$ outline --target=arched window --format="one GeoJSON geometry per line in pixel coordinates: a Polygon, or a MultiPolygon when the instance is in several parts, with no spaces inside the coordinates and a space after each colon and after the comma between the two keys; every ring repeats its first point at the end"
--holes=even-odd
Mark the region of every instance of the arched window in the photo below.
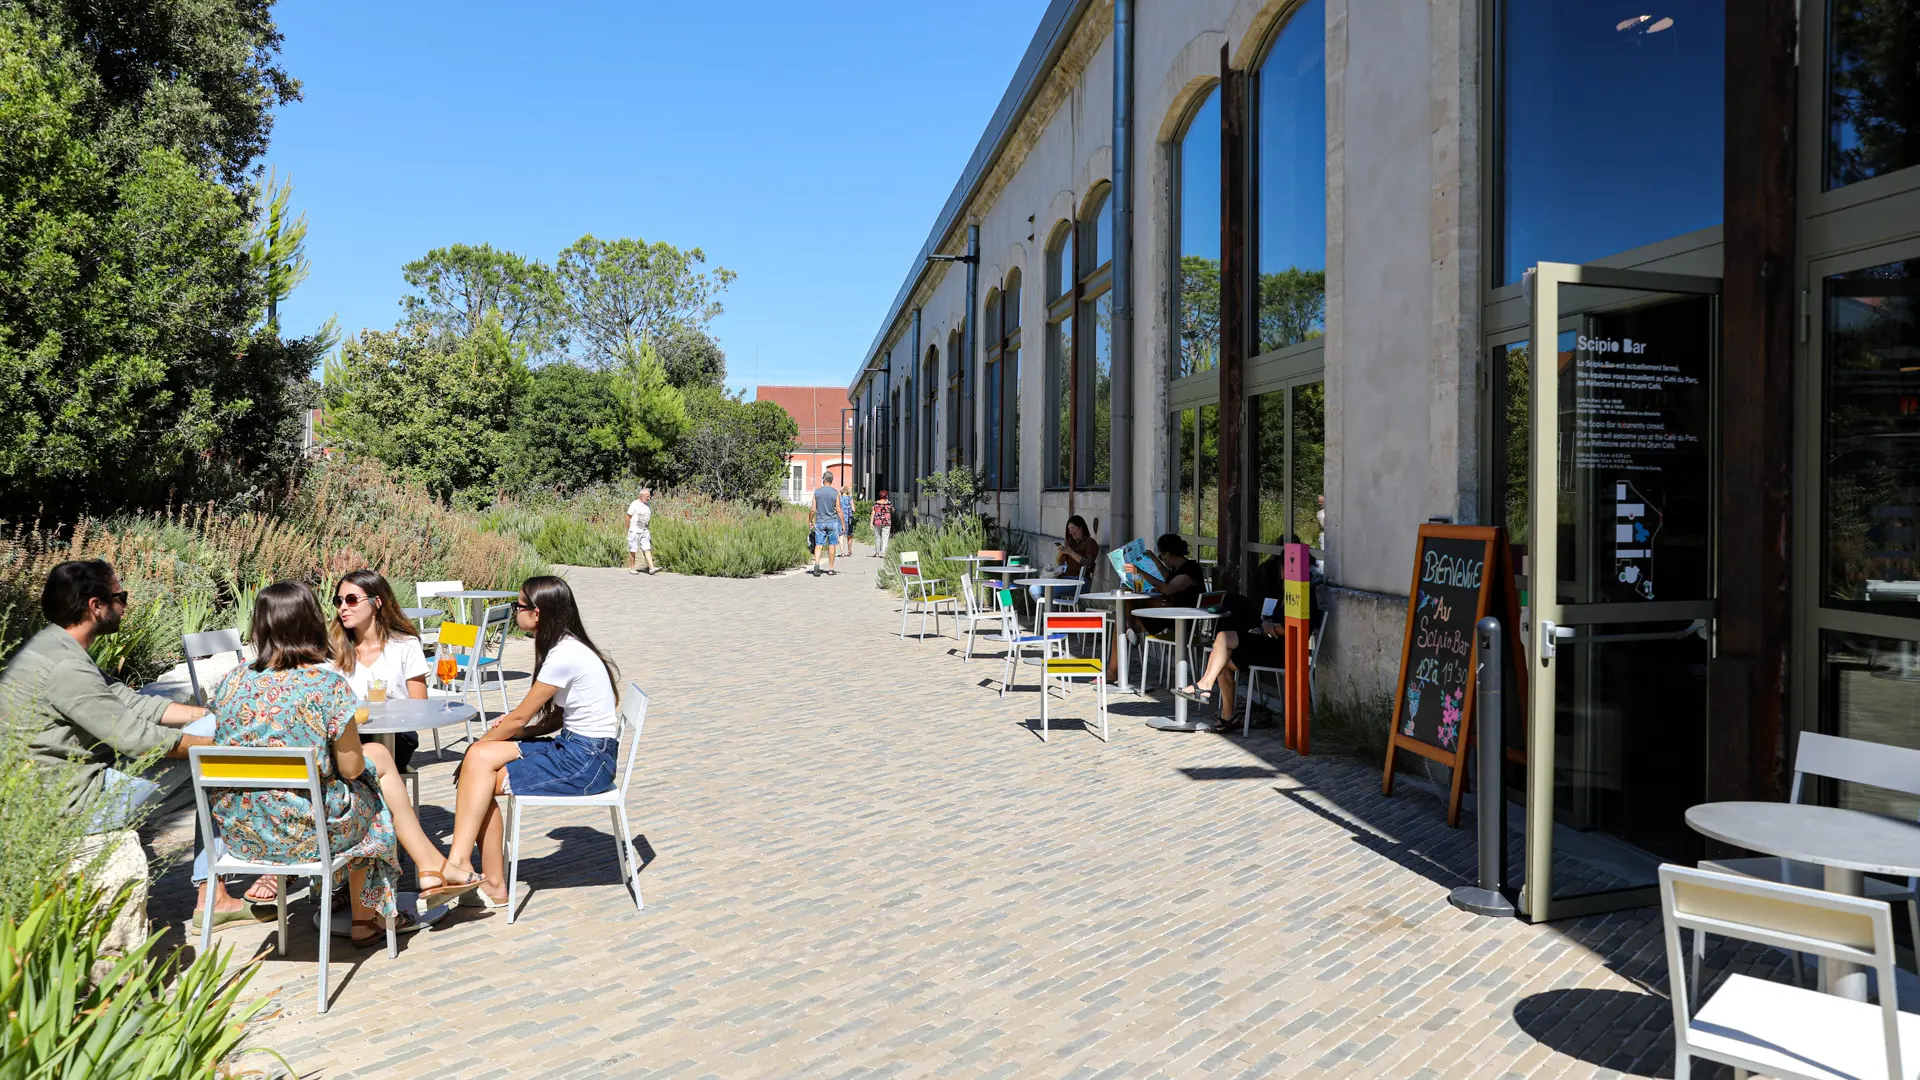
{"type": "Polygon", "coordinates": [[[936,459],[938,407],[940,389],[939,352],[937,346],[929,346],[921,374],[922,402],[921,451],[919,468],[922,476],[936,471],[936,459]]]}
{"type": "MultiPolygon", "coordinates": [[[[1176,148],[1177,182],[1174,249],[1179,253],[1178,273],[1179,303],[1177,362],[1171,366],[1170,377],[1178,378],[1215,368],[1221,345],[1220,315],[1221,169],[1221,122],[1218,86],[1210,89],[1190,117],[1176,148]]],[[[1324,163],[1324,149],[1315,159],[1324,163]]]]}
{"type": "Polygon", "coordinates": [[[1112,216],[1110,187],[1101,187],[1083,212],[1079,233],[1078,284],[1080,339],[1075,388],[1077,435],[1077,483],[1084,488],[1105,488],[1111,481],[1110,443],[1112,396],[1112,216]]]}
{"type": "Polygon", "coordinates": [[[963,456],[962,435],[963,416],[961,403],[963,386],[962,332],[957,328],[949,332],[947,347],[947,467],[951,468],[959,464],[963,456]]]}
{"type": "Polygon", "coordinates": [[[1009,272],[1003,288],[990,294],[985,322],[989,336],[985,377],[988,390],[988,424],[987,471],[990,486],[1004,490],[1016,490],[1019,485],[1018,471],[1020,426],[1019,380],[1021,279],[1018,269],[1009,272]]]}
{"type": "Polygon", "coordinates": [[[983,322],[987,332],[984,372],[986,441],[982,457],[988,488],[1001,488],[1000,449],[1002,441],[1003,409],[1002,346],[998,330],[1001,322],[1002,296],[997,288],[988,293],[983,322]]]}
{"type": "Polygon", "coordinates": [[[1256,355],[1321,336],[1324,332],[1326,225],[1325,151],[1326,123],[1324,45],[1325,23],[1321,0],[1308,0],[1279,31],[1258,71],[1255,95],[1257,144],[1256,261],[1258,278],[1256,355]]]}
{"type": "Polygon", "coordinates": [[[1076,277],[1074,267],[1072,222],[1062,221],[1055,228],[1047,248],[1047,319],[1045,343],[1046,487],[1067,488],[1071,473],[1073,454],[1074,295],[1076,277]]]}

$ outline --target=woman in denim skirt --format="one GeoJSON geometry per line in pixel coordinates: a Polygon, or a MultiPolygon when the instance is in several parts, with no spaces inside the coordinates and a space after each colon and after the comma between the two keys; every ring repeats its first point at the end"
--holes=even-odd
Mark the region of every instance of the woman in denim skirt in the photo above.
{"type": "Polygon", "coordinates": [[[618,747],[617,672],[593,643],[581,622],[572,589],[560,577],[538,576],[526,579],[514,604],[518,626],[535,638],[535,672],[523,701],[468,747],[458,774],[454,833],[445,872],[448,885],[475,880],[470,854],[478,841],[481,852],[481,888],[465,895],[466,902],[492,907],[504,906],[506,893],[502,816],[494,799],[499,794],[577,796],[607,791],[614,782],[618,747]],[[534,738],[556,730],[560,733],[551,740],[534,738]]]}

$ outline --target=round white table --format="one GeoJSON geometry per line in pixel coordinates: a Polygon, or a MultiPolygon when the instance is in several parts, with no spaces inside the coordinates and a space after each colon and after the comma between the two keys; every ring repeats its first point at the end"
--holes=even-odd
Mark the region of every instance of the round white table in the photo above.
{"type": "Polygon", "coordinates": [[[405,607],[400,610],[411,619],[417,620],[440,617],[444,617],[445,613],[436,608],[418,607],[405,607]]]}
{"type": "MultiPolygon", "coordinates": [[[[479,715],[478,710],[465,702],[452,699],[437,699],[390,698],[381,702],[362,702],[368,711],[367,719],[360,727],[360,734],[373,736],[386,746],[390,754],[395,752],[395,736],[402,732],[417,732],[464,724],[479,715]]],[[[418,802],[417,774],[413,783],[416,806],[418,802]]]]}
{"type": "Polygon", "coordinates": [[[1114,646],[1118,653],[1118,686],[1123,690],[1127,687],[1129,671],[1129,651],[1125,645],[1126,622],[1126,606],[1127,602],[1148,599],[1150,595],[1122,589],[1106,592],[1080,594],[1080,600],[1087,601],[1112,602],[1115,606],[1115,628],[1113,632],[1114,646]]]}
{"type": "MultiPolygon", "coordinates": [[[[1163,619],[1173,622],[1175,634],[1174,650],[1175,670],[1174,686],[1176,690],[1189,682],[1189,668],[1185,658],[1189,625],[1195,621],[1218,619],[1217,613],[1199,608],[1168,607],[1139,609],[1135,614],[1142,619],[1163,619]]],[[[1210,732],[1219,729],[1210,719],[1190,719],[1188,715],[1187,698],[1175,692],[1175,711],[1173,717],[1153,717],[1148,720],[1148,726],[1159,730],[1183,732],[1210,732]]],[[[1144,692],[1145,664],[1143,653],[1142,692],[1144,692]]]]}
{"type": "Polygon", "coordinates": [[[468,600],[514,599],[519,595],[517,591],[491,590],[460,590],[440,593],[437,598],[453,599],[459,601],[460,622],[471,624],[468,614],[468,600]]]}
{"type": "MultiPolygon", "coordinates": [[[[1823,866],[1826,891],[1855,896],[1864,895],[1864,874],[1873,872],[1902,878],[1920,876],[1920,824],[1864,812],[1817,805],[1767,802],[1720,802],[1697,805],[1685,811],[1686,824],[1700,834],[1741,848],[1823,866]]],[[[1821,977],[1828,992],[1857,1001],[1867,1000],[1866,969],[1854,964],[1822,958],[1821,977]]]]}

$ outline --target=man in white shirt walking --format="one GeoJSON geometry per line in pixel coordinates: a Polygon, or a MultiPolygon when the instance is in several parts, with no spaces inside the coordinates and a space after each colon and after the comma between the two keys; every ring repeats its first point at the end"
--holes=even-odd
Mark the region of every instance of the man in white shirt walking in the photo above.
{"type": "Polygon", "coordinates": [[[630,556],[630,573],[637,574],[642,572],[639,567],[640,558],[644,553],[647,575],[653,575],[658,573],[651,550],[650,524],[651,510],[649,504],[652,489],[643,487],[636,498],[627,509],[629,524],[627,539],[630,556]]]}

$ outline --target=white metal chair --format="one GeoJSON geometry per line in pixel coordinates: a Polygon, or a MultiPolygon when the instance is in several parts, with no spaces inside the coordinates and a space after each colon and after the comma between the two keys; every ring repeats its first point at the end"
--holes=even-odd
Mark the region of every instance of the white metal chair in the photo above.
{"type": "MultiPolygon", "coordinates": [[[[1249,736],[1251,712],[1258,679],[1261,673],[1268,673],[1273,676],[1277,694],[1284,696],[1285,667],[1250,665],[1247,672],[1248,682],[1243,719],[1243,739],[1249,736]]],[[[1313,675],[1317,670],[1317,662],[1321,641],[1331,616],[1329,612],[1322,616],[1321,624],[1310,632],[1308,645],[1309,695],[1310,699],[1313,675]]],[[[1263,603],[1263,620],[1272,618],[1275,600],[1270,598],[1263,603]]]]}
{"type": "MultiPolygon", "coordinates": [[[[1042,661],[1048,656],[1049,640],[1058,640],[1057,635],[1051,639],[1045,632],[1027,632],[1020,627],[1014,605],[1015,594],[1011,585],[1001,584],[993,592],[999,610],[1007,614],[1009,628],[1003,631],[1000,639],[1005,645],[1005,657],[1006,665],[999,694],[1002,698],[1014,685],[1019,664],[1024,660],[1029,650],[1038,650],[1042,661]]],[[[1043,694],[1045,690],[1044,676],[1040,682],[1043,694]]]]}
{"type": "Polygon", "coordinates": [[[940,636],[939,619],[942,609],[958,617],[957,597],[937,592],[935,587],[942,583],[940,579],[928,577],[920,565],[918,552],[902,552],[899,567],[903,588],[901,638],[905,638],[909,615],[914,605],[918,603],[921,622],[918,640],[925,641],[927,614],[933,615],[935,636],[940,636]]]}
{"type": "Polygon", "coordinates": [[[221,629],[182,635],[182,648],[192,687],[195,702],[204,707],[207,703],[206,694],[198,677],[197,662],[230,652],[234,655],[235,667],[245,663],[244,647],[237,629],[221,629]]]}
{"type": "Polygon", "coordinates": [[[609,809],[618,849],[619,865],[623,881],[631,886],[636,910],[644,910],[638,865],[631,847],[632,832],[626,812],[626,799],[650,698],[636,683],[628,682],[624,699],[619,706],[620,738],[631,738],[623,762],[618,771],[615,784],[606,792],[580,796],[505,795],[505,830],[509,863],[508,880],[507,922],[514,922],[517,911],[518,867],[522,852],[521,833],[522,814],[525,806],[605,807],[609,809]]]}
{"type": "MultiPolygon", "coordinates": [[[[349,857],[331,851],[324,812],[315,815],[317,858],[301,862],[254,862],[231,855],[217,829],[218,819],[211,814],[209,791],[236,788],[273,788],[304,792],[311,806],[325,808],[324,781],[318,765],[319,748],[200,746],[189,749],[189,765],[201,834],[208,844],[210,878],[215,881],[229,875],[276,874],[277,954],[285,955],[288,935],[287,893],[291,877],[318,877],[321,883],[320,900],[322,932],[319,936],[318,1012],[324,1014],[328,1008],[327,984],[332,922],[332,901],[336,880],[346,866],[349,857]]],[[[209,887],[202,916],[201,953],[209,952],[214,925],[213,902],[219,891],[209,887]]],[[[397,956],[397,917],[385,918],[388,956],[397,956]]]]}
{"type": "MultiPolygon", "coordinates": [[[[1920,750],[1802,731],[1797,744],[1789,802],[1800,803],[1805,792],[1805,777],[1812,776],[1878,787],[1910,795],[1920,795],[1920,750]]],[[[1816,864],[1771,856],[1702,861],[1701,868],[1815,889],[1824,888],[1824,869],[1816,864]]],[[[1920,879],[1910,878],[1902,885],[1867,876],[1864,895],[1875,900],[1906,903],[1916,953],[1920,955],[1920,879]]]]}
{"type": "Polygon", "coordinates": [[[1041,636],[1046,653],[1041,685],[1042,739],[1047,742],[1049,727],[1050,684],[1058,682],[1068,685],[1080,681],[1090,681],[1096,685],[1096,706],[1103,742],[1109,738],[1106,686],[1106,614],[1097,612],[1063,612],[1043,611],[1041,617],[1041,636]],[[1068,655],[1067,642],[1074,638],[1091,639],[1094,655],[1085,657],[1068,655]],[[1060,655],[1055,656],[1056,644],[1060,655]]]}
{"type": "Polygon", "coordinates": [[[1741,1080],[1753,1071],[1767,1076],[1811,1080],[1912,1080],[1920,1060],[1920,1016],[1898,1012],[1891,913],[1884,902],[1668,864],[1658,869],[1675,1031],[1675,1080],[1688,1080],[1694,1057],[1730,1065],[1741,1080]],[[1875,971],[1881,996],[1878,1006],[1733,972],[1695,1011],[1692,1000],[1704,993],[1696,944],[1691,985],[1687,979],[1679,934],[1684,928],[1696,936],[1711,934],[1861,964],[1875,971]]]}
{"type": "Polygon", "coordinates": [[[969,662],[981,624],[997,625],[1000,630],[1000,638],[1004,640],[1018,634],[1018,622],[1012,609],[1004,604],[989,606],[984,606],[977,602],[974,584],[970,576],[963,573],[959,593],[966,609],[955,613],[957,624],[966,631],[966,645],[962,663],[969,662]]]}
{"type": "MultiPolygon", "coordinates": [[[[464,582],[458,580],[430,581],[416,582],[416,605],[423,607],[430,606],[427,601],[443,597],[448,593],[465,591],[464,582]]],[[[438,629],[431,630],[421,627],[421,640],[424,648],[437,644],[438,638],[438,629]]],[[[448,620],[456,617],[450,604],[447,616],[448,620]]]]}

